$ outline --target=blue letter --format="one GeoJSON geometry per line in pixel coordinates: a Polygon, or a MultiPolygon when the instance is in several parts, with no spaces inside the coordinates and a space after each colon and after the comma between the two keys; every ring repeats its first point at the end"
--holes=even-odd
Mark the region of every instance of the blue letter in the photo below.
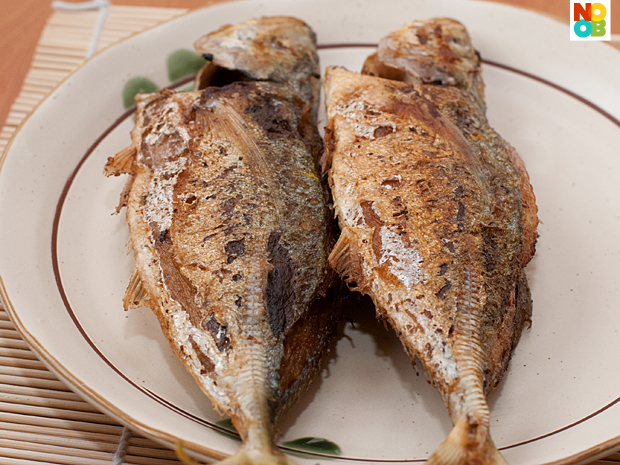
{"type": "Polygon", "coordinates": [[[590,35],[592,31],[592,24],[588,21],[586,21],[582,19],[574,24],[574,31],[577,36],[583,38],[590,36],[590,35]],[[585,26],[585,30],[581,30],[582,26],[585,26]]]}

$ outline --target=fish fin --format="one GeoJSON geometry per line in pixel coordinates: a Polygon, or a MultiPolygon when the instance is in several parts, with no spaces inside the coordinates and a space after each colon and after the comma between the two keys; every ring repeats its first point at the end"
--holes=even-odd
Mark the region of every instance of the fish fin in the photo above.
{"type": "Polygon", "coordinates": [[[490,457],[491,461],[490,463],[500,465],[509,465],[505,459],[496,447],[489,436],[487,449],[490,457]]]}
{"type": "Polygon", "coordinates": [[[329,257],[329,263],[335,269],[345,282],[350,289],[354,291],[358,291],[363,293],[364,283],[364,278],[360,255],[356,250],[357,241],[354,233],[348,228],[344,228],[329,257]]]}
{"type": "Polygon", "coordinates": [[[181,443],[177,443],[175,448],[175,452],[177,457],[181,463],[182,462],[185,465],[201,465],[201,463],[195,460],[188,455],[185,451],[182,444],[181,443]]]}
{"type": "Polygon", "coordinates": [[[507,150],[510,159],[517,170],[520,179],[519,192],[522,204],[522,227],[523,247],[520,258],[522,267],[525,267],[529,261],[533,258],[538,237],[537,227],[540,221],[538,217],[538,208],[536,203],[536,199],[525,164],[514,147],[504,140],[507,150]]]}
{"type": "Polygon", "coordinates": [[[486,437],[486,443],[484,448],[479,447],[476,443],[471,440],[470,426],[465,418],[458,421],[448,436],[444,441],[425,463],[425,465],[509,465],[495,446],[487,430],[486,437]]]}
{"type": "Polygon", "coordinates": [[[115,214],[119,214],[122,208],[127,206],[128,198],[136,176],[134,175],[130,178],[129,178],[124,187],[119,199],[119,203],[115,210],[115,214]]]}
{"type": "Polygon", "coordinates": [[[128,310],[141,307],[149,306],[148,297],[144,289],[143,284],[136,269],[134,267],[123,301],[123,306],[125,310],[128,310]]]}
{"type": "Polygon", "coordinates": [[[291,458],[278,451],[273,452],[255,449],[250,449],[242,446],[237,453],[218,463],[215,465],[298,465],[298,463],[291,458]]]}
{"type": "Polygon", "coordinates": [[[324,150],[319,162],[321,168],[321,172],[324,174],[328,172],[331,168],[336,141],[335,140],[334,122],[334,118],[331,118],[327,124],[324,129],[324,150]]]}
{"type": "Polygon", "coordinates": [[[131,174],[133,175],[126,184],[121,194],[118,206],[116,208],[116,213],[118,214],[122,208],[127,205],[127,199],[135,177],[134,160],[137,153],[135,145],[131,145],[117,153],[114,157],[109,157],[104,168],[104,174],[109,177],[112,176],[118,176],[122,174],[131,174]]]}
{"type": "Polygon", "coordinates": [[[114,157],[109,157],[104,168],[104,174],[107,176],[118,176],[122,174],[134,174],[134,160],[137,153],[135,145],[131,145],[117,153],[114,157]]]}

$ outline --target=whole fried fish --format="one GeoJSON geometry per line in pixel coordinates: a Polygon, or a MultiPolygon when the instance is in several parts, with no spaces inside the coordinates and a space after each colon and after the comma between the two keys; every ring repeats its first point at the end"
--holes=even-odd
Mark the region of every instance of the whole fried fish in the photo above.
{"type": "Polygon", "coordinates": [[[209,61],[197,82],[202,91],[186,92],[165,91],[137,96],[136,124],[132,132],[133,145],[108,161],[107,174],[131,173],[131,179],[122,196],[121,206],[126,205],[130,233],[129,244],[135,256],[135,267],[124,301],[125,308],[148,306],[157,316],[171,347],[219,412],[228,414],[244,442],[239,452],[224,463],[294,464],[273,445],[277,421],[306,387],[320,367],[320,360],[335,332],[339,316],[339,279],[328,263],[328,255],[336,240],[337,226],[326,206],[330,191],[321,182],[318,161],[323,145],[316,129],[319,81],[319,67],[314,34],[304,22],[284,16],[250,20],[209,34],[197,42],[197,48],[209,61]]]}
{"type": "Polygon", "coordinates": [[[372,297],[379,318],[390,322],[411,358],[419,357],[431,383],[440,391],[455,427],[427,464],[483,464],[506,463],[490,439],[489,412],[485,395],[499,383],[532,309],[530,294],[523,268],[533,256],[538,221],[535,199],[525,168],[515,150],[490,128],[486,119],[480,61],[462,24],[448,19],[414,21],[380,41],[377,52],[365,62],[364,75],[329,67],[324,78],[328,124],[325,136],[326,151],[322,164],[329,172],[329,181],[342,234],[329,259],[351,288],[372,297]]]}

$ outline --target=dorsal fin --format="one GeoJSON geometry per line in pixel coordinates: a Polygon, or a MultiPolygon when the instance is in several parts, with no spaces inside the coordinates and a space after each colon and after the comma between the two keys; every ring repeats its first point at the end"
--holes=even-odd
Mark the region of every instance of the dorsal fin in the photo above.
{"type": "Polygon", "coordinates": [[[107,176],[118,176],[122,174],[134,174],[134,168],[133,166],[136,153],[136,147],[133,145],[127,147],[119,152],[113,157],[109,157],[104,169],[104,174],[107,176]]]}
{"type": "Polygon", "coordinates": [[[134,308],[145,307],[149,306],[148,298],[144,290],[142,282],[136,269],[134,267],[123,301],[124,310],[129,310],[134,308]]]}
{"type": "Polygon", "coordinates": [[[357,240],[355,237],[355,233],[348,228],[344,228],[329,257],[329,263],[338,273],[343,279],[347,285],[352,290],[364,293],[364,278],[360,256],[356,249],[357,240]]]}

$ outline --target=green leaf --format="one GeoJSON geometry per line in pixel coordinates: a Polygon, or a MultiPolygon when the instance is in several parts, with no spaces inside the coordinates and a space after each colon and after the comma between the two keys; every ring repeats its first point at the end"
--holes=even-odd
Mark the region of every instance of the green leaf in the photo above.
{"type": "Polygon", "coordinates": [[[183,77],[197,73],[202,68],[206,62],[199,54],[187,49],[178,49],[168,56],[167,63],[168,78],[172,82],[177,80],[183,77]]]}
{"type": "Polygon", "coordinates": [[[230,418],[222,420],[218,421],[217,420],[216,425],[226,431],[221,431],[217,430],[215,431],[221,434],[234,439],[240,440],[240,437],[232,422],[230,418]]]}
{"type": "Polygon", "coordinates": [[[123,89],[122,96],[124,108],[127,109],[135,104],[135,96],[139,93],[149,93],[156,92],[159,88],[154,82],[147,78],[143,77],[134,77],[127,81],[123,89]]]}
{"type": "Polygon", "coordinates": [[[342,453],[340,447],[335,443],[323,438],[309,437],[304,437],[296,440],[283,443],[283,445],[289,448],[301,451],[311,452],[323,454],[340,456],[342,453]]]}
{"type": "Polygon", "coordinates": [[[193,82],[189,82],[189,83],[175,89],[178,92],[183,92],[192,91],[194,87],[194,83],[193,82]]]}

